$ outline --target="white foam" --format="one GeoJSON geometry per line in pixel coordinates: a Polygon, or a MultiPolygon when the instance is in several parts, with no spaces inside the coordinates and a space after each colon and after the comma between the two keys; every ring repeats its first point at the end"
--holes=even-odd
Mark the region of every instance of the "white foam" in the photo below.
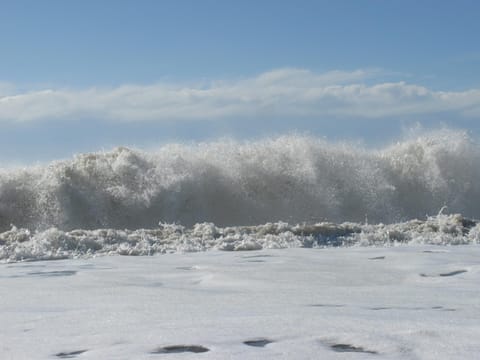
{"type": "Polygon", "coordinates": [[[99,255],[151,255],[161,253],[204,251],[214,249],[232,251],[289,248],[309,248],[347,246],[395,246],[405,244],[430,244],[443,245],[476,244],[480,239],[480,224],[472,220],[464,218],[460,215],[439,215],[422,220],[413,220],[400,223],[371,225],[356,223],[346,223],[338,224],[330,223],[302,224],[292,225],[282,222],[251,226],[218,227],[211,223],[200,223],[191,228],[173,224],[161,224],[159,228],[130,230],[105,229],[64,231],[54,228],[32,233],[28,230],[15,228],[0,234],[0,260],[11,261],[54,259],[88,257],[99,255]]]}
{"type": "Polygon", "coordinates": [[[0,308],[2,320],[0,358],[25,360],[61,358],[61,354],[71,354],[74,359],[198,359],[369,359],[474,359],[480,350],[479,341],[479,246],[406,246],[393,248],[364,247],[332,248],[307,251],[303,249],[268,250],[252,253],[239,253],[214,251],[180,255],[174,254],[155,257],[107,257],[32,263],[0,264],[0,308]],[[203,354],[151,354],[165,347],[200,346],[210,350],[203,354]],[[245,342],[263,339],[270,341],[263,347],[247,346],[245,342]]]}
{"type": "Polygon", "coordinates": [[[154,228],[159,221],[192,226],[196,223],[212,222],[219,226],[250,225],[281,221],[292,223],[327,221],[340,222],[348,221],[363,222],[367,216],[370,223],[403,221],[437,213],[442,206],[447,205],[450,213],[460,213],[467,217],[480,218],[480,154],[478,142],[461,131],[444,130],[409,139],[380,150],[368,150],[358,146],[339,143],[330,143],[318,138],[292,135],[252,142],[224,141],[189,145],[173,144],[162,147],[156,151],[146,152],[119,147],[111,151],[77,155],[73,160],[56,162],[46,166],[0,171],[0,231],[8,230],[11,224],[34,231],[55,227],[63,230],[109,228],[124,229],[154,228]]]}

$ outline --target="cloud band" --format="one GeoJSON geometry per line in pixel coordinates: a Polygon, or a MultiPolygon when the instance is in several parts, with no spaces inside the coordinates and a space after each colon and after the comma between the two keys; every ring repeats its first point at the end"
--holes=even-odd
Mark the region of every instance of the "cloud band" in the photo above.
{"type": "Polygon", "coordinates": [[[300,69],[278,69],[250,78],[233,81],[214,81],[207,84],[183,85],[167,83],[158,83],[151,85],[125,85],[113,88],[63,89],[48,89],[29,91],[16,91],[12,85],[3,84],[0,88],[0,122],[28,122],[40,120],[65,120],[88,118],[115,121],[157,121],[215,119],[238,117],[323,117],[327,116],[373,118],[404,116],[453,112],[460,116],[480,117],[480,89],[461,91],[434,91],[423,86],[401,82],[373,82],[377,72],[361,70],[349,72],[337,71],[318,73],[300,69]]]}

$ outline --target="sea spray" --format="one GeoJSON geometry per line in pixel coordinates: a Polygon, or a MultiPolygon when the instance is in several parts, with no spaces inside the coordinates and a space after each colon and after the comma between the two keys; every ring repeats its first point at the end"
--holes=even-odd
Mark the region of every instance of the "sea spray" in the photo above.
{"type": "Polygon", "coordinates": [[[143,151],[120,147],[111,151],[76,155],[72,160],[54,162],[48,165],[14,170],[0,170],[0,231],[8,231],[11,226],[41,232],[53,227],[62,232],[77,229],[92,230],[102,228],[135,230],[156,228],[159,222],[180,224],[191,228],[196,223],[213,223],[217,226],[255,225],[281,221],[289,223],[346,222],[364,222],[367,217],[369,223],[394,223],[436,214],[442,206],[447,205],[450,213],[458,213],[471,218],[480,218],[480,158],[479,143],[462,131],[443,130],[408,139],[381,149],[373,150],[354,145],[328,142],[314,137],[291,135],[251,142],[223,141],[187,145],[181,144],[166,145],[154,151],[143,151]]]}

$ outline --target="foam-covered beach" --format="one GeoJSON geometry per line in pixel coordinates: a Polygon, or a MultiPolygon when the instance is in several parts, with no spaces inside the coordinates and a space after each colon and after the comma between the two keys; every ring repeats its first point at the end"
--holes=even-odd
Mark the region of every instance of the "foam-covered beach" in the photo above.
{"type": "Polygon", "coordinates": [[[435,246],[418,246],[266,250],[246,252],[214,251],[141,257],[112,256],[84,259],[0,264],[0,315],[2,319],[0,352],[3,359],[54,359],[65,358],[86,359],[312,359],[470,359],[480,352],[479,298],[480,250],[479,245],[435,246]]]}

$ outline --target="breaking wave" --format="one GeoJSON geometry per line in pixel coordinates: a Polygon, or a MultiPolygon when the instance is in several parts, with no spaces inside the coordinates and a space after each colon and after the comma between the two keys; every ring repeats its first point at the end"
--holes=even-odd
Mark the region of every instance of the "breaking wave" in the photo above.
{"type": "MultiPolygon", "coordinates": [[[[397,241],[408,242],[415,238],[414,234],[426,234],[427,243],[443,231],[430,236],[423,230],[411,229],[412,219],[425,219],[447,205],[449,213],[458,213],[467,218],[480,218],[480,144],[465,132],[445,129],[404,140],[381,149],[374,150],[346,143],[333,143],[314,137],[292,135],[252,142],[223,141],[193,144],[173,144],[148,152],[120,147],[111,151],[77,155],[71,160],[59,161],[43,166],[0,170],[0,259],[30,258],[32,254],[47,257],[67,249],[70,253],[105,252],[155,253],[171,249],[240,248],[246,243],[259,247],[305,246],[309,244],[358,243],[372,235],[375,243],[390,240],[393,232],[397,241]],[[371,224],[385,223],[389,225],[365,225],[366,221],[371,224]],[[282,230],[270,232],[271,227],[282,230]],[[367,226],[386,226],[373,229],[367,226]]],[[[470,243],[477,240],[476,222],[442,238],[447,243],[470,243]]]]}
{"type": "Polygon", "coordinates": [[[218,226],[253,225],[279,221],[292,223],[330,221],[339,223],[346,221],[379,223],[389,223],[424,217],[437,213],[446,204],[450,213],[458,213],[473,218],[480,218],[480,145],[463,131],[443,130],[397,143],[380,150],[369,150],[359,146],[340,143],[331,143],[318,138],[291,135],[254,142],[224,141],[189,145],[173,144],[148,152],[119,147],[111,151],[77,155],[71,160],[54,162],[48,165],[12,170],[0,170],[0,231],[6,231],[13,225],[35,231],[55,227],[61,230],[110,228],[119,229],[155,228],[160,222],[192,226],[197,223],[212,222],[218,226]]]}

